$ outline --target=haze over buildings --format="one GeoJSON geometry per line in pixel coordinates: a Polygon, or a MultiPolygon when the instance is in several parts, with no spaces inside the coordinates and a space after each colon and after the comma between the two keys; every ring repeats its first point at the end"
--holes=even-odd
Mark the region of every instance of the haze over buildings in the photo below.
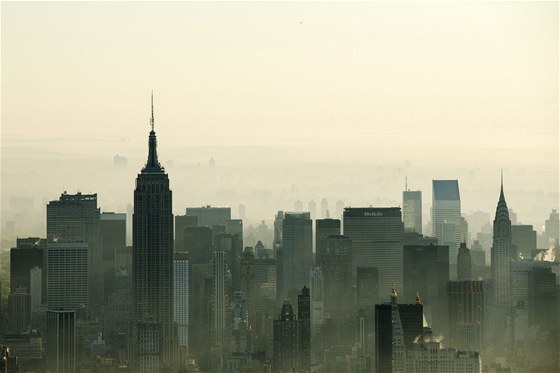
{"type": "Polygon", "coordinates": [[[2,3],[2,105],[0,229],[0,372],[216,372],[495,373],[557,373],[560,362],[560,269],[558,83],[558,3],[408,2],[321,3],[2,3]]]}

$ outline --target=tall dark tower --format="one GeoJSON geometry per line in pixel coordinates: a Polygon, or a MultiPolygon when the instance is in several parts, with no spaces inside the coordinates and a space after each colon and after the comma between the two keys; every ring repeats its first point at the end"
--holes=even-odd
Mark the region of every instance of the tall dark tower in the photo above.
{"type": "Polygon", "coordinates": [[[493,244],[491,250],[491,266],[492,276],[494,280],[495,288],[495,300],[498,305],[511,306],[511,282],[510,278],[511,268],[511,261],[514,257],[512,243],[511,224],[508,207],[504,196],[503,187],[503,176],[502,178],[500,195],[493,224],[493,244]]]}
{"type": "Polygon", "coordinates": [[[499,199],[493,224],[493,242],[491,250],[491,272],[493,280],[492,296],[491,300],[493,304],[490,309],[488,317],[489,321],[487,331],[488,337],[488,341],[495,343],[502,348],[510,348],[513,341],[513,325],[512,306],[513,300],[512,296],[511,279],[512,260],[514,257],[514,252],[512,243],[511,222],[508,207],[504,196],[503,187],[503,176],[502,179],[499,199]]]}
{"type": "Polygon", "coordinates": [[[162,365],[173,366],[174,334],[173,317],[173,236],[172,193],[169,188],[169,180],[164,168],[158,163],[156,136],[154,126],[153,94],[152,93],[151,130],[149,137],[149,149],[147,163],[138,175],[134,195],[133,234],[133,261],[134,342],[135,347],[134,370],[138,372],[150,371],[157,372],[162,365]],[[142,331],[153,329],[155,324],[159,331],[147,334],[157,337],[157,341],[142,336],[142,331]],[[159,356],[155,356],[149,348],[143,344],[159,345],[159,356]]]}

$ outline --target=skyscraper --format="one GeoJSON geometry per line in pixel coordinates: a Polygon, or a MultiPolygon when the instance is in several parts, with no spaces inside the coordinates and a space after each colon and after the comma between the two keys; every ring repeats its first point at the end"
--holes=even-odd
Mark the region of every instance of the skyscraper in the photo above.
{"type": "Polygon", "coordinates": [[[47,336],[46,351],[47,365],[50,372],[55,373],[71,373],[75,372],[76,358],[76,339],[75,318],[76,314],[74,310],[70,311],[56,310],[47,310],[47,336]]]}
{"type": "Polygon", "coordinates": [[[309,285],[309,275],[310,271],[313,266],[312,243],[312,222],[310,219],[310,214],[308,213],[285,213],[282,225],[282,230],[281,279],[282,277],[281,290],[282,298],[295,297],[301,287],[309,285]]]}
{"type": "Polygon", "coordinates": [[[220,346],[225,342],[226,324],[226,309],[228,302],[227,271],[227,267],[224,252],[222,251],[216,251],[214,255],[214,261],[213,265],[214,271],[213,313],[212,333],[213,343],[218,346],[220,346]]]}
{"type": "Polygon", "coordinates": [[[378,301],[379,291],[379,271],[377,267],[363,267],[361,266],[356,268],[356,275],[357,297],[358,306],[365,309],[366,315],[371,319],[373,319],[373,312],[375,305],[378,301]]]}
{"type": "Polygon", "coordinates": [[[273,371],[277,373],[283,372],[287,372],[293,369],[297,369],[301,367],[300,354],[300,346],[299,323],[295,315],[290,300],[285,300],[277,320],[274,320],[273,327],[274,327],[273,336],[273,371]]]}
{"type": "Polygon", "coordinates": [[[198,227],[198,217],[194,215],[193,216],[185,215],[179,215],[175,217],[175,251],[178,252],[185,251],[184,244],[183,245],[184,239],[184,229],[187,227],[198,227]]]}
{"type": "Polygon", "coordinates": [[[432,233],[438,240],[438,245],[449,245],[450,262],[454,263],[456,259],[458,249],[461,242],[465,242],[466,238],[466,221],[461,216],[461,203],[458,182],[457,180],[433,180],[432,208],[431,212],[432,226],[432,233]]]}
{"type": "Polygon", "coordinates": [[[322,266],[322,256],[326,248],[326,240],[329,236],[334,235],[340,235],[341,229],[340,220],[336,219],[319,219],[315,221],[315,228],[316,262],[317,266],[322,266]]]}
{"type": "Polygon", "coordinates": [[[8,296],[8,306],[10,322],[11,332],[13,334],[21,334],[30,329],[31,315],[30,296],[26,288],[20,287],[8,296]]]}
{"type": "Polygon", "coordinates": [[[514,225],[512,224],[511,228],[513,249],[516,257],[520,256],[524,258],[533,258],[534,253],[537,249],[537,232],[534,230],[532,225],[514,225]]]}
{"type": "MultiPolygon", "coordinates": [[[[173,365],[174,336],[173,311],[173,230],[172,193],[169,187],[168,175],[158,161],[156,135],[154,129],[153,95],[152,94],[151,131],[149,137],[149,147],[147,163],[138,175],[134,195],[133,234],[133,283],[134,323],[143,323],[147,316],[159,327],[162,343],[160,361],[169,365],[173,365]]],[[[142,345],[143,340],[136,332],[135,347],[135,354],[140,354],[147,349],[142,345]]]]}
{"type": "Polygon", "coordinates": [[[226,225],[229,220],[231,220],[231,207],[213,207],[208,205],[201,207],[190,207],[186,208],[186,216],[196,216],[198,219],[198,227],[209,227],[211,228],[216,225],[226,225]]]}
{"type": "Polygon", "coordinates": [[[58,200],[49,202],[47,206],[47,241],[62,243],[87,243],[87,252],[89,307],[95,314],[104,301],[103,251],[100,221],[100,210],[97,206],[97,194],[79,194],[71,195],[64,192],[58,200]]]}
{"type": "MultiPolygon", "coordinates": [[[[10,251],[10,292],[14,293],[18,287],[25,287],[29,292],[30,286],[30,270],[35,267],[41,268],[45,265],[44,260],[46,256],[46,240],[36,237],[30,237],[28,238],[17,238],[16,248],[12,248],[10,251]]],[[[46,290],[46,282],[43,287],[43,290],[46,290]]]]}
{"type": "Polygon", "coordinates": [[[433,327],[436,333],[447,334],[447,283],[449,280],[449,250],[447,246],[433,245],[408,245],[403,247],[404,253],[404,258],[403,262],[404,268],[404,299],[410,303],[418,293],[421,296],[424,310],[429,324],[433,327]]]}
{"type": "Polygon", "coordinates": [[[554,208],[550,214],[549,219],[545,220],[545,230],[544,235],[548,241],[545,248],[548,248],[549,245],[554,242],[558,242],[560,238],[560,220],[559,213],[554,208]]]}
{"type": "MultiPolygon", "coordinates": [[[[377,304],[375,307],[375,344],[376,372],[406,373],[406,357],[405,334],[404,326],[401,321],[401,316],[399,312],[399,305],[397,302],[397,294],[394,286],[391,295],[391,299],[390,303],[377,304]]],[[[423,326],[420,320],[420,328],[423,326]]],[[[421,314],[421,304],[419,308],[421,314]]]]}
{"type": "Polygon", "coordinates": [[[82,304],[89,310],[89,305],[88,300],[92,298],[88,296],[89,287],[88,284],[88,269],[88,252],[89,244],[81,242],[69,243],[65,242],[63,243],[49,242],[47,245],[47,284],[47,301],[49,309],[61,309],[74,311],[82,304]]]}
{"type": "Polygon", "coordinates": [[[484,289],[482,281],[448,281],[449,321],[449,338],[451,346],[464,350],[479,351],[483,345],[484,337],[484,289]]]}
{"type": "MultiPolygon", "coordinates": [[[[351,240],[347,236],[331,235],[326,240],[326,248],[317,264],[323,269],[324,293],[324,301],[325,313],[333,317],[342,315],[351,310],[353,293],[352,258],[351,240]]],[[[372,298],[370,309],[372,309],[375,302],[372,298]]]]}
{"type": "Polygon", "coordinates": [[[300,361],[302,370],[309,371],[310,366],[311,344],[311,298],[310,289],[305,285],[298,296],[298,318],[299,328],[298,326],[299,335],[300,361]]]}
{"type": "Polygon", "coordinates": [[[189,302],[189,263],[187,253],[182,252],[174,253],[174,261],[173,266],[174,280],[173,278],[174,285],[173,289],[174,295],[174,302],[173,306],[174,314],[174,322],[177,323],[178,331],[178,346],[181,359],[181,364],[186,359],[188,351],[188,346],[189,302]]]}
{"type": "Polygon", "coordinates": [[[491,250],[491,271],[495,286],[494,290],[496,303],[511,307],[512,296],[511,298],[511,282],[510,278],[511,270],[511,261],[514,257],[512,243],[511,226],[511,222],[509,218],[509,212],[503,190],[503,180],[501,184],[500,194],[493,225],[493,242],[491,250]]]}
{"type": "Polygon", "coordinates": [[[311,332],[312,336],[318,335],[324,320],[324,291],[323,272],[320,267],[316,267],[311,270],[310,280],[311,306],[310,304],[311,312],[311,332]]]}
{"type": "Polygon", "coordinates": [[[457,280],[471,280],[472,274],[472,263],[470,251],[467,247],[465,243],[461,243],[460,246],[457,257],[457,280]]]}
{"type": "Polygon", "coordinates": [[[402,269],[403,261],[401,240],[403,231],[403,226],[400,207],[391,208],[345,208],[343,217],[344,235],[349,237],[352,241],[352,251],[353,273],[358,266],[377,267],[379,271],[379,288],[390,289],[393,282],[398,290],[402,287],[402,269]]]}
{"type": "Polygon", "coordinates": [[[115,274],[117,269],[115,265],[115,260],[116,250],[126,247],[126,213],[103,212],[100,216],[101,222],[100,220],[103,254],[103,265],[105,293],[105,298],[108,299],[115,289],[115,274]]]}
{"type": "Polygon", "coordinates": [[[404,229],[407,231],[414,231],[420,234],[422,233],[422,196],[421,191],[416,191],[405,190],[403,193],[403,211],[402,209],[403,217],[404,229]]]}

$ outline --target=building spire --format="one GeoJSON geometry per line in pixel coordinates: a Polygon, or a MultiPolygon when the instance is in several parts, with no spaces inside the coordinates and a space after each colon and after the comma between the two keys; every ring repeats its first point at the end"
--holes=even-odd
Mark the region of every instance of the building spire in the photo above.
{"type": "Polygon", "coordinates": [[[151,117],[150,121],[152,132],[154,132],[154,112],[153,95],[153,91],[152,89],[151,96],[151,117]]]}
{"type": "Polygon", "coordinates": [[[149,134],[149,146],[148,159],[146,165],[143,170],[143,172],[157,173],[164,172],[164,171],[160,164],[158,160],[157,151],[157,142],[156,135],[154,129],[154,115],[153,94],[152,90],[151,99],[151,117],[150,119],[151,131],[149,134]]]}
{"type": "Polygon", "coordinates": [[[503,169],[501,169],[501,194],[503,194],[503,169]]]}

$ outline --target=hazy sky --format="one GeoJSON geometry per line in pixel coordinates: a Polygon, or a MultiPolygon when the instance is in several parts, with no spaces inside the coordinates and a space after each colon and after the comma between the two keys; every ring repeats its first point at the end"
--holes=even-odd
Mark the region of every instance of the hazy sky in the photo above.
{"type": "MultiPolygon", "coordinates": [[[[134,175],[146,154],[150,89],[155,90],[156,126],[162,160],[200,161],[187,155],[198,146],[264,146],[248,157],[258,158],[284,146],[301,150],[306,157],[333,162],[379,162],[408,159],[414,164],[455,167],[486,167],[497,174],[500,166],[539,172],[538,185],[523,185],[547,193],[558,193],[558,2],[380,2],[336,3],[250,2],[246,3],[170,2],[2,2],[1,31],[2,155],[3,199],[7,180],[12,195],[19,190],[14,167],[26,168],[24,153],[38,154],[31,168],[54,152],[79,157],[97,155],[109,158],[118,152],[127,156],[134,175]]],[[[509,177],[522,185],[525,175],[518,173],[509,177]]],[[[443,175],[425,175],[427,189],[431,179],[443,175]]],[[[58,184],[71,185],[72,174],[58,184]]]]}

